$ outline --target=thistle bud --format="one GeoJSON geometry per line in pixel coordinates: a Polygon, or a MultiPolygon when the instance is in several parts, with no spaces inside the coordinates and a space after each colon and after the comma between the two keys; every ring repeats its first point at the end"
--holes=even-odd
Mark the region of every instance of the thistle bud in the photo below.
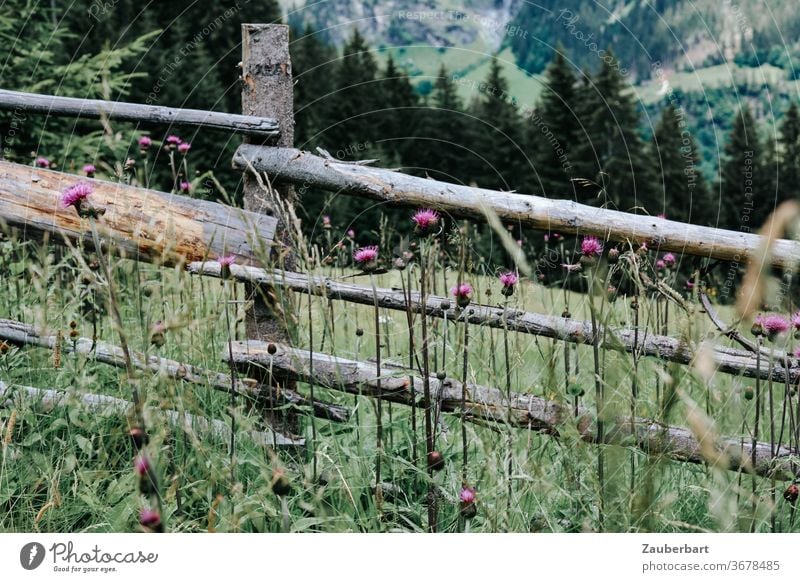
{"type": "Polygon", "coordinates": [[[433,471],[439,471],[444,468],[445,464],[444,459],[442,455],[439,451],[432,451],[427,455],[427,459],[428,467],[433,471]]]}

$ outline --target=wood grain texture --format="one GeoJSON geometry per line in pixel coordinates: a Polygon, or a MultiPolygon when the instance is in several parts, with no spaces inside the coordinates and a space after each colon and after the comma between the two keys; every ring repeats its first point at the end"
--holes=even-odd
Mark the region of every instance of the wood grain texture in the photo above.
{"type": "MultiPolygon", "coordinates": [[[[783,383],[788,379],[791,384],[800,383],[800,360],[789,357],[790,366],[786,366],[779,361],[786,355],[776,350],[771,374],[767,357],[762,357],[759,365],[753,353],[720,345],[710,341],[701,344],[663,335],[639,333],[638,342],[633,328],[616,328],[599,325],[598,329],[602,348],[631,353],[636,349],[638,354],[686,365],[693,365],[701,353],[710,355],[719,373],[755,378],[768,379],[783,383]]],[[[373,305],[373,296],[371,288],[321,277],[281,271],[269,271],[261,268],[233,265],[231,275],[237,279],[369,306],[373,305]]],[[[515,332],[556,339],[578,344],[592,345],[593,337],[592,326],[590,321],[509,309],[506,318],[508,329],[515,332]]],[[[425,307],[428,316],[477,325],[500,329],[504,328],[503,307],[474,303],[464,311],[456,310],[453,301],[446,300],[451,307],[446,310],[441,307],[447,298],[429,295],[425,307]]],[[[376,288],[380,308],[406,312],[407,301],[400,289],[376,288]]],[[[217,262],[196,262],[186,266],[190,273],[219,277],[220,268],[217,262]]],[[[421,310],[420,293],[412,291],[410,295],[411,309],[418,314],[421,310]]]]}
{"type": "Polygon", "coordinates": [[[19,230],[25,238],[48,239],[53,242],[63,242],[64,236],[74,244],[80,241],[87,247],[93,247],[89,220],[80,218],[74,208],[62,208],[60,197],[65,188],[80,182],[91,184],[93,191],[89,198],[92,205],[107,212],[96,222],[101,238],[129,258],[169,265],[218,257],[225,254],[235,254],[238,261],[247,264],[260,264],[255,250],[262,244],[269,244],[274,238],[276,219],[219,204],[105,181],[83,178],[69,174],[0,161],[0,222],[19,230]]]}
{"type": "MultiPolygon", "coordinates": [[[[345,407],[316,400],[313,401],[292,390],[259,386],[257,381],[251,378],[240,377],[234,382],[229,374],[214,371],[154,355],[149,355],[138,352],[131,352],[134,368],[154,374],[162,374],[166,377],[193,385],[208,386],[214,389],[230,393],[231,391],[251,399],[262,397],[271,398],[276,405],[297,407],[311,410],[315,416],[336,422],[347,422],[349,418],[349,410],[345,407]]],[[[0,319],[0,340],[19,346],[35,346],[53,350],[59,341],[57,335],[50,334],[31,325],[12,320],[0,319]]],[[[123,369],[126,367],[124,353],[121,347],[100,340],[94,345],[91,339],[79,337],[74,341],[61,341],[61,350],[65,353],[78,353],[92,358],[98,362],[123,369]]]]}
{"type": "MultiPolygon", "coordinates": [[[[133,403],[116,397],[88,393],[78,394],[25,386],[10,385],[0,380],[0,407],[11,408],[18,408],[26,404],[34,404],[38,409],[46,412],[69,406],[76,402],[94,413],[123,416],[130,414],[133,409],[133,403]]],[[[188,434],[201,433],[209,434],[225,442],[230,442],[230,425],[218,419],[210,419],[185,412],[149,408],[157,416],[164,416],[171,425],[178,426],[188,434]]],[[[288,437],[280,433],[274,434],[271,430],[263,431],[248,430],[237,433],[237,438],[245,438],[260,446],[296,447],[304,445],[304,439],[299,437],[288,437]]]]}
{"type": "MultiPolygon", "coordinates": [[[[446,183],[407,175],[398,172],[324,158],[297,149],[241,145],[234,156],[234,165],[243,169],[249,164],[278,181],[311,185],[340,194],[347,194],[397,205],[434,208],[456,217],[485,220],[486,209],[491,209],[502,221],[540,230],[580,235],[592,235],[616,242],[646,243],[661,250],[742,263],[757,256],[759,236],[749,233],[686,224],[659,218],[587,206],[568,200],[552,199],[531,195],[501,192],[446,183]]],[[[795,270],[800,261],[800,243],[783,239],[775,241],[770,259],[774,264],[795,270]]]]}
{"type": "Polygon", "coordinates": [[[61,97],[5,90],[0,90],[0,110],[12,110],[16,112],[89,119],[108,119],[140,123],[209,129],[258,137],[262,139],[276,139],[280,134],[278,122],[274,119],[270,118],[197,110],[119,102],[61,97]]]}
{"type": "MultiPolygon", "coordinates": [[[[268,343],[256,341],[235,342],[232,360],[237,367],[258,368],[262,373],[294,378],[300,381],[311,381],[330,389],[372,397],[377,395],[375,363],[356,361],[308,351],[274,343],[275,354],[268,353],[268,343]],[[313,377],[310,372],[313,359],[313,377]]],[[[604,444],[631,444],[652,455],[661,455],[681,462],[706,463],[713,456],[713,464],[732,470],[749,470],[752,449],[749,439],[725,437],[718,438],[704,450],[709,443],[699,441],[688,428],[664,425],[650,419],[622,417],[612,422],[605,421],[604,444]],[[708,455],[711,447],[714,455],[708,455]]],[[[580,407],[576,417],[570,407],[530,394],[512,393],[510,400],[512,426],[542,432],[557,437],[564,431],[577,431],[583,441],[597,444],[596,421],[587,409],[580,407]]],[[[508,402],[503,392],[497,388],[468,383],[466,387],[467,397],[467,419],[477,421],[506,423],[508,402]]],[[[400,366],[384,368],[381,378],[383,400],[409,405],[421,405],[422,380],[417,373],[400,366]],[[409,374],[413,376],[414,390],[411,390],[409,374]]],[[[778,447],[776,457],[772,458],[769,442],[756,444],[755,473],[764,476],[773,474],[784,476],[790,471],[795,452],[785,447],[778,447]]],[[[431,398],[441,402],[442,410],[449,412],[461,412],[462,383],[454,378],[439,379],[433,375],[430,379],[431,398]]],[[[221,357],[228,361],[227,350],[221,357]]]]}

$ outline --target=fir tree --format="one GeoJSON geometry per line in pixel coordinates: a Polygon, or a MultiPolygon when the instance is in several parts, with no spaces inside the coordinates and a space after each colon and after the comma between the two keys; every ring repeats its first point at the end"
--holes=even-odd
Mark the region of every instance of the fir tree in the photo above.
{"type": "Polygon", "coordinates": [[[579,140],[579,128],[576,107],[577,94],[575,77],[568,62],[562,53],[558,49],[546,73],[545,87],[538,107],[524,116],[529,153],[535,161],[536,180],[531,191],[542,192],[547,196],[563,197],[565,193],[573,191],[570,179],[574,177],[571,158],[579,140]]]}
{"type": "Polygon", "coordinates": [[[786,113],[780,131],[781,160],[780,169],[780,189],[783,199],[797,199],[800,194],[800,113],[796,104],[792,103],[786,113]]]}
{"type": "Polygon", "coordinates": [[[472,124],[472,129],[480,131],[479,148],[486,161],[475,168],[475,177],[480,186],[505,190],[520,190],[525,182],[525,175],[530,171],[526,161],[525,147],[521,125],[521,119],[516,106],[516,99],[510,94],[507,80],[503,77],[499,60],[493,57],[485,84],[485,88],[472,107],[475,116],[480,120],[480,124],[472,124]]]}
{"type": "Polygon", "coordinates": [[[696,143],[693,136],[687,130],[687,121],[685,112],[669,104],[663,110],[651,142],[653,165],[656,169],[655,186],[656,195],[652,206],[646,209],[653,214],[665,214],[669,219],[703,225],[715,225],[718,211],[713,207],[709,198],[708,188],[700,169],[700,160],[696,143]]]}
{"type": "Polygon", "coordinates": [[[759,225],[764,207],[757,208],[754,198],[754,189],[758,181],[758,160],[760,160],[760,145],[753,117],[748,106],[744,105],[737,114],[725,148],[725,160],[720,168],[721,226],[730,229],[754,229],[759,225]]]}
{"type": "Polygon", "coordinates": [[[605,203],[626,211],[632,211],[641,206],[652,202],[652,172],[639,131],[639,115],[634,96],[619,69],[617,60],[609,48],[600,70],[593,80],[593,84],[582,92],[584,101],[581,107],[581,120],[587,135],[579,140],[578,156],[583,170],[589,174],[581,177],[593,180],[602,188],[605,203]]]}

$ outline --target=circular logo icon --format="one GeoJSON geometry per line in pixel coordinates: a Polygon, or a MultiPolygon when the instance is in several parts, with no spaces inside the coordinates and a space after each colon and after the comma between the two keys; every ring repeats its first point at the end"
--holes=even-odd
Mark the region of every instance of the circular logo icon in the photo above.
{"type": "Polygon", "coordinates": [[[23,546],[20,552],[20,562],[23,568],[27,570],[33,570],[41,565],[45,557],[45,549],[42,544],[35,542],[30,542],[23,546]]]}

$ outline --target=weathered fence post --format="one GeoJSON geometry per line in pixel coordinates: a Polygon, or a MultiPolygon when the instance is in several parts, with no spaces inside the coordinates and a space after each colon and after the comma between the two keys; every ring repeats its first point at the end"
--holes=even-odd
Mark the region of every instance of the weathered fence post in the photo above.
{"type": "MultiPolygon", "coordinates": [[[[272,144],[282,147],[292,147],[294,130],[292,70],[289,52],[289,26],[273,24],[242,24],[242,114],[273,118],[279,123],[280,137],[272,144]]],[[[248,168],[244,168],[244,205],[247,210],[270,215],[278,219],[279,223],[270,258],[275,267],[294,271],[296,262],[292,241],[290,218],[285,211],[285,205],[293,206],[295,196],[293,186],[280,186],[275,189],[275,197],[271,198],[248,168]]],[[[246,286],[247,296],[255,302],[246,317],[247,337],[276,342],[289,341],[288,323],[294,314],[281,308],[281,304],[289,304],[274,293],[267,293],[262,286],[246,286]]],[[[246,143],[261,143],[254,137],[245,137],[246,143]]]]}

